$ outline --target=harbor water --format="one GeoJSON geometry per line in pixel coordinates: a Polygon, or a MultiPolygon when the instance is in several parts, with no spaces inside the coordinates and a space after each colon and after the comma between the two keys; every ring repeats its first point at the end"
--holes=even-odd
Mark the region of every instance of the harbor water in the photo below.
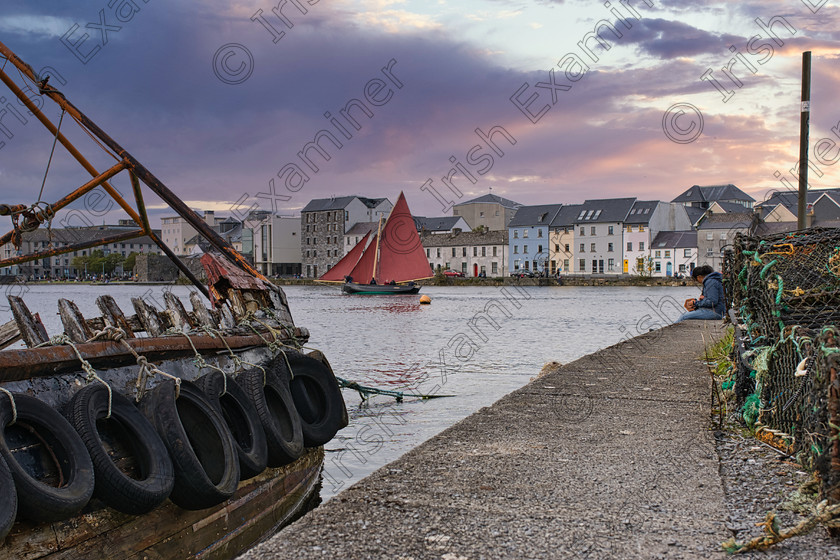
{"type": "MultiPolygon", "coordinates": [[[[699,287],[424,287],[420,293],[431,297],[432,305],[420,305],[418,296],[349,296],[332,286],[285,286],[295,323],[310,329],[311,337],[308,347],[323,350],[338,376],[364,385],[406,393],[402,403],[388,396],[375,396],[364,402],[355,391],[344,389],[351,424],[327,445],[322,496],[325,500],[463,418],[529,382],[548,361],[566,363],[627,338],[658,328],[678,317],[682,300],[699,295],[699,287]],[[422,398],[415,395],[435,396],[440,398],[422,398]]],[[[57,300],[61,297],[73,300],[87,317],[98,315],[95,298],[104,293],[112,295],[127,314],[132,313],[131,297],[141,297],[162,307],[164,288],[185,299],[191,290],[188,286],[160,287],[129,285],[35,284],[4,287],[23,297],[32,312],[40,314],[50,336],[63,331],[57,312],[57,300]]],[[[12,319],[5,296],[0,300],[0,324],[12,319]]]]}

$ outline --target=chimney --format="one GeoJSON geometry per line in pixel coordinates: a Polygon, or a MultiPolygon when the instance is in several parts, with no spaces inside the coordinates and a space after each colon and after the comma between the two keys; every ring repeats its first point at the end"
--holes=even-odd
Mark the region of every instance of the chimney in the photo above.
{"type": "Polygon", "coordinates": [[[214,211],[210,210],[208,210],[204,212],[204,219],[207,224],[211,227],[215,225],[215,215],[214,211]]]}

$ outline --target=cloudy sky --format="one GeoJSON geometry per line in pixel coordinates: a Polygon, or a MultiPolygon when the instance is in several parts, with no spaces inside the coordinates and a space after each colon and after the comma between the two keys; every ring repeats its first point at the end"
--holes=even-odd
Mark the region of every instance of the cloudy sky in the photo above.
{"type": "MultiPolygon", "coordinates": [[[[395,198],[403,190],[415,215],[442,215],[451,203],[492,192],[525,204],[581,202],[584,198],[622,196],[669,200],[693,184],[734,183],[760,200],[769,189],[784,188],[776,173],[796,184],[790,171],[798,159],[801,52],[813,51],[811,148],[823,137],[839,141],[840,109],[833,103],[840,79],[840,6],[823,0],[745,1],[612,0],[608,2],[569,0],[296,0],[278,1],[166,0],[79,0],[74,2],[5,0],[0,8],[0,40],[58,88],[192,207],[226,213],[254,206],[294,215],[311,199],[354,194],[395,198]]],[[[5,89],[0,96],[0,193],[4,202],[33,202],[44,179],[52,138],[5,89]]],[[[59,146],[47,175],[43,199],[52,201],[87,178],[59,146]]],[[[838,186],[838,148],[823,140],[819,150],[822,160],[811,174],[812,187],[838,186]]],[[[113,162],[67,118],[61,130],[93,154],[90,159],[100,170],[113,162]]],[[[122,216],[99,207],[84,218],[99,223],[122,216]]],[[[155,217],[172,213],[151,195],[147,201],[155,217]]],[[[56,123],[61,112],[49,101],[43,111],[56,123]]],[[[4,70],[22,87],[27,84],[8,63],[4,70]]],[[[123,176],[113,183],[127,194],[128,181],[123,176]]]]}

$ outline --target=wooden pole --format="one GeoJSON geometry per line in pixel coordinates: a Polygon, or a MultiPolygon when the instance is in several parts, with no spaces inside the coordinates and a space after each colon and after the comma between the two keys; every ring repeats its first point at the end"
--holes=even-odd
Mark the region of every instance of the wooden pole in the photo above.
{"type": "Polygon", "coordinates": [[[797,227],[801,230],[806,228],[807,195],[808,178],[809,136],[810,96],[811,62],[811,51],[805,51],[802,56],[802,79],[801,102],[799,170],[799,188],[797,220],[797,227]]]}

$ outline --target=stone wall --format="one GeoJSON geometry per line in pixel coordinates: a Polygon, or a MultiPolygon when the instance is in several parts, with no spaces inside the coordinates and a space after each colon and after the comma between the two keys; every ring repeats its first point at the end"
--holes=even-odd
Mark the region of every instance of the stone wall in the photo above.
{"type": "Polygon", "coordinates": [[[137,254],[134,271],[139,282],[162,282],[175,281],[178,277],[179,271],[176,265],[165,255],[147,254],[137,254]]]}

